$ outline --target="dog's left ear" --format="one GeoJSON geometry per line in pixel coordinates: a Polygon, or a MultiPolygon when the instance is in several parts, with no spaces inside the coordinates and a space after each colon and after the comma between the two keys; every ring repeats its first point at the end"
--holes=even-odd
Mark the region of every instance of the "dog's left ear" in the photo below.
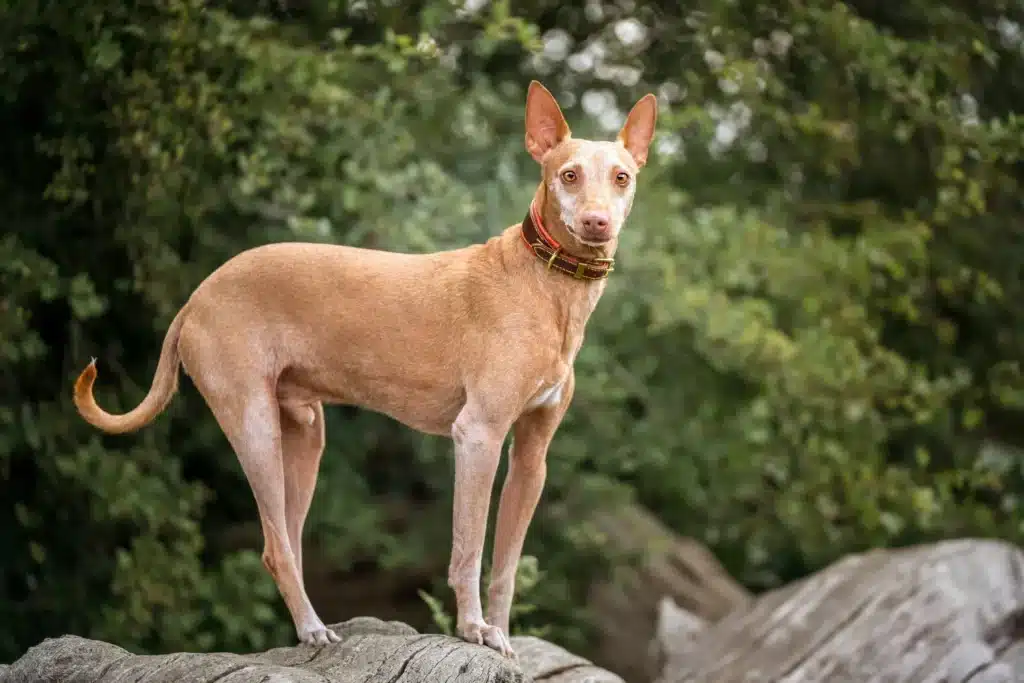
{"type": "Polygon", "coordinates": [[[634,105],[616,139],[625,146],[639,167],[643,167],[647,161],[649,146],[654,134],[657,115],[657,102],[655,96],[649,93],[642,98],[634,105]]]}

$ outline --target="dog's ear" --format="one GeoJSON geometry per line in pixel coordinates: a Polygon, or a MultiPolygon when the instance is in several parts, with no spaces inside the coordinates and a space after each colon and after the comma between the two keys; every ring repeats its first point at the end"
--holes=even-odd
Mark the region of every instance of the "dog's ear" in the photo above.
{"type": "Polygon", "coordinates": [[[534,80],[529,85],[526,104],[526,133],[525,137],[526,147],[533,158],[540,163],[548,152],[572,134],[557,102],[550,92],[542,84],[534,80]]]}
{"type": "Polygon", "coordinates": [[[647,94],[634,105],[618,135],[618,141],[622,143],[634,159],[639,167],[643,167],[647,161],[649,146],[654,134],[657,116],[657,102],[654,94],[647,94]]]}

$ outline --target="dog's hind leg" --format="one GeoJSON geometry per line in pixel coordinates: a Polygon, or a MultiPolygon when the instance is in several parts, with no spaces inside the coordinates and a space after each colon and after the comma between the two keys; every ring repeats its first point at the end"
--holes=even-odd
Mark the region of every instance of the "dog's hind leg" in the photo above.
{"type": "Polygon", "coordinates": [[[291,540],[289,530],[287,488],[283,455],[282,419],[280,406],[272,390],[270,378],[254,378],[242,371],[212,382],[210,377],[201,377],[197,384],[236,453],[256,500],[264,536],[263,564],[274,579],[290,613],[299,639],[304,643],[320,645],[341,640],[318,617],[305,591],[299,568],[299,553],[291,540]],[[213,387],[226,387],[222,392],[213,387]]]}
{"type": "Polygon", "coordinates": [[[297,405],[281,402],[281,427],[285,488],[287,531],[292,550],[295,556],[299,577],[304,582],[302,539],[303,528],[315,490],[319,467],[325,443],[325,427],[323,406],[320,402],[309,404],[297,405]]]}

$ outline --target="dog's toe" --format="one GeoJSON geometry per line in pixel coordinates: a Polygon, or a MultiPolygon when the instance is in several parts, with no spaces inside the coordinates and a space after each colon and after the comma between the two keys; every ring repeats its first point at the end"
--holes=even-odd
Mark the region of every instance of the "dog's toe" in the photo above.
{"type": "Polygon", "coordinates": [[[500,628],[493,626],[489,626],[484,629],[483,634],[484,644],[500,653],[501,655],[514,661],[518,661],[518,657],[514,651],[508,638],[504,632],[500,628]]]}
{"type": "Polygon", "coordinates": [[[460,628],[460,634],[463,639],[469,642],[485,646],[497,651],[503,656],[518,662],[517,656],[512,647],[508,638],[501,628],[481,622],[472,622],[464,625],[460,628]]]}
{"type": "Polygon", "coordinates": [[[309,629],[300,634],[300,642],[314,646],[322,646],[340,642],[341,638],[330,629],[321,625],[321,626],[309,629]]]}

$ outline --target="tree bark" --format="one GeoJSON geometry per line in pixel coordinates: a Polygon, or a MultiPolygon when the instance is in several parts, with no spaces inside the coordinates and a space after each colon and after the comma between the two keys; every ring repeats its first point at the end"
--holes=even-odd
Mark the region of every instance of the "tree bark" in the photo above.
{"type": "Polygon", "coordinates": [[[321,647],[297,646],[248,655],[217,653],[180,653],[158,656],[136,656],[112,644],[68,635],[43,641],[7,668],[0,667],[0,683],[101,683],[183,681],[194,683],[248,683],[255,680],[278,683],[366,683],[373,680],[394,683],[518,683],[532,680],[547,683],[623,683],[622,679],[548,642],[532,637],[511,638],[519,656],[519,666],[488,648],[443,635],[420,634],[405,624],[362,617],[333,626],[343,642],[321,647]]]}
{"type": "Polygon", "coordinates": [[[809,578],[768,593],[705,628],[693,631],[671,606],[664,611],[659,649],[668,654],[659,683],[818,683],[1007,683],[1024,680],[1024,551],[997,541],[960,540],[897,550],[871,552],[847,557],[809,578]],[[664,622],[674,619],[683,626],[676,635],[664,622]]]}

